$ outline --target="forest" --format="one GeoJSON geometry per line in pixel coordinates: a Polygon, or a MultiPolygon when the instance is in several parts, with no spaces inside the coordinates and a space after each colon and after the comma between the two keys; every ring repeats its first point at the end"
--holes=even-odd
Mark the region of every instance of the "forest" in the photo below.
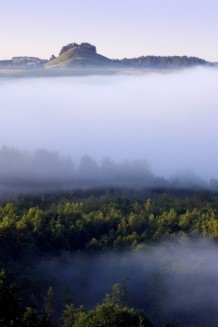
{"type": "Polygon", "coordinates": [[[1,326],[126,326],[214,326],[217,301],[209,295],[212,281],[217,284],[215,277],[208,280],[208,273],[211,277],[212,272],[204,271],[210,253],[217,250],[216,242],[218,234],[218,192],[199,189],[152,188],[152,189],[108,188],[100,188],[68,191],[50,194],[46,193],[35,195],[27,194],[15,196],[9,200],[2,200],[0,204],[0,261],[1,265],[0,286],[0,318],[1,326]],[[185,307],[182,301],[176,306],[172,306],[172,296],[181,297],[172,293],[172,285],[180,285],[186,279],[187,294],[182,294],[189,306],[185,307]],[[208,301],[208,305],[198,303],[194,306],[188,299],[190,286],[198,295],[199,287],[203,287],[204,301],[208,301]],[[203,309],[199,312],[201,305],[203,309]]]}

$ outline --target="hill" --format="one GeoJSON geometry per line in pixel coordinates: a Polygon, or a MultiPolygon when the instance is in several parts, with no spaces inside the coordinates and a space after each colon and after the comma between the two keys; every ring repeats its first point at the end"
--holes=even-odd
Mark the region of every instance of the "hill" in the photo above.
{"type": "Polygon", "coordinates": [[[112,60],[104,56],[97,54],[96,47],[88,43],[81,43],[80,45],[76,43],[72,43],[67,45],[62,48],[58,57],[52,56],[50,61],[44,67],[48,69],[53,68],[65,68],[82,67],[86,67],[107,66],[112,64],[113,62],[112,60]]]}

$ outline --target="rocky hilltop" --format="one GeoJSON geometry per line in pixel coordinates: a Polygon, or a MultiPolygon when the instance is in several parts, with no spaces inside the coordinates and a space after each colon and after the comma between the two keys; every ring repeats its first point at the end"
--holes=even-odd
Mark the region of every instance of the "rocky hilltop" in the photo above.
{"type": "Polygon", "coordinates": [[[96,47],[88,43],[81,43],[80,45],[76,43],[71,43],[61,48],[60,52],[58,57],[52,56],[50,61],[44,67],[48,69],[53,68],[67,68],[78,67],[107,66],[113,64],[112,60],[106,57],[96,53],[96,47]]]}

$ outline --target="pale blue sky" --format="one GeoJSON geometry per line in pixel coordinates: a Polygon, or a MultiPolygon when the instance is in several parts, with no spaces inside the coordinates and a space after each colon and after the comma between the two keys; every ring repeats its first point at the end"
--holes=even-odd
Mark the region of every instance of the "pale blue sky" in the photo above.
{"type": "Polygon", "coordinates": [[[212,0],[118,0],[39,0],[35,1],[23,0],[1,0],[0,7],[0,22],[1,36],[0,59],[7,59],[17,55],[38,56],[44,58],[48,58],[53,54],[57,55],[63,45],[73,42],[90,42],[96,46],[98,52],[111,58],[136,57],[142,55],[180,55],[197,56],[210,61],[218,61],[218,0],[212,0]]]}

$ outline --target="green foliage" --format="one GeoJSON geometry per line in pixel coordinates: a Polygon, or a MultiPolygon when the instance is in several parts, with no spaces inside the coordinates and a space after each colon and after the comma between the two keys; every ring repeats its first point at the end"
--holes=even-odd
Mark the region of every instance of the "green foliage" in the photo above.
{"type": "Polygon", "coordinates": [[[120,306],[116,304],[109,304],[103,303],[105,304],[98,305],[95,309],[88,312],[80,314],[76,320],[73,326],[76,327],[115,327],[113,326],[120,327],[128,326],[133,327],[151,327],[153,326],[145,317],[142,312],[139,311],[132,308],[124,307],[120,306]]]}
{"type": "Polygon", "coordinates": [[[129,302],[127,288],[125,284],[121,285],[117,283],[113,285],[111,294],[106,294],[104,301],[105,304],[111,304],[123,306],[128,306],[129,304],[129,302]]]}
{"type": "Polygon", "coordinates": [[[115,284],[112,290],[112,294],[107,294],[105,298],[101,304],[96,306],[93,310],[85,311],[83,307],[76,308],[72,305],[67,305],[63,313],[62,319],[63,323],[62,327],[116,327],[122,327],[126,326],[135,327],[151,327],[153,326],[148,319],[144,316],[143,312],[130,307],[125,304],[127,295],[126,288],[119,285],[120,284],[115,284]]]}
{"type": "Polygon", "coordinates": [[[18,198],[15,203],[7,203],[0,205],[0,260],[5,263],[9,260],[29,260],[33,257],[40,257],[41,253],[57,253],[64,251],[87,250],[91,251],[111,249],[117,250],[127,248],[134,248],[138,246],[177,235],[185,234],[189,237],[200,236],[217,239],[218,235],[218,198],[216,194],[210,193],[202,199],[202,194],[195,193],[179,196],[163,193],[157,196],[155,193],[146,195],[141,199],[133,199],[123,198],[121,191],[119,198],[112,198],[112,194],[106,192],[102,191],[94,191],[86,195],[81,193],[79,196],[74,193],[66,195],[38,198],[18,198]]]}
{"type": "Polygon", "coordinates": [[[61,320],[63,321],[63,323],[62,327],[73,327],[76,321],[78,321],[82,315],[83,316],[85,313],[85,311],[83,307],[75,308],[76,307],[72,304],[67,304],[63,312],[61,320]]]}

